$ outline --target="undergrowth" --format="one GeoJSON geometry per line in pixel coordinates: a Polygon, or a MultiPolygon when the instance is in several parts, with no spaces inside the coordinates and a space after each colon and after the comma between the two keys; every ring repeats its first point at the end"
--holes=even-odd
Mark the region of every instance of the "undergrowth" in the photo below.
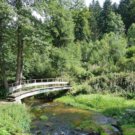
{"type": "Polygon", "coordinates": [[[26,105],[12,104],[9,104],[5,105],[0,105],[0,135],[19,135],[19,134],[23,135],[23,134],[27,135],[26,131],[27,132],[28,132],[30,128],[30,124],[31,120],[30,121],[30,116],[26,107],[24,106],[26,105]]]}

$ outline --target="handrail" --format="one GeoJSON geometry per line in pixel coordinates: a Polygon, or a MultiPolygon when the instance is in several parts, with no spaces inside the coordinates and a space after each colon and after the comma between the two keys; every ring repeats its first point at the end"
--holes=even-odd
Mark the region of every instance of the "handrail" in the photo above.
{"type": "Polygon", "coordinates": [[[24,80],[20,83],[13,83],[8,86],[12,86],[10,87],[9,88],[9,93],[17,92],[18,91],[22,91],[26,89],[27,88],[39,86],[42,87],[40,86],[45,87],[52,85],[50,86],[63,86],[63,87],[68,85],[68,81],[66,79],[60,78],[47,78],[45,79],[36,79],[24,80]]]}
{"type": "Polygon", "coordinates": [[[36,79],[22,80],[21,82],[17,83],[17,82],[9,84],[9,87],[14,87],[20,85],[28,84],[31,83],[44,82],[51,82],[60,81],[58,82],[68,81],[66,79],[60,78],[44,78],[42,79],[36,79]]]}

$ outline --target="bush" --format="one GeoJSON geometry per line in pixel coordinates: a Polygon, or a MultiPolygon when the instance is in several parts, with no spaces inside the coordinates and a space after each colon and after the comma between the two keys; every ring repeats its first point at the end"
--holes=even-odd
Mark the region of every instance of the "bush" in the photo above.
{"type": "Polygon", "coordinates": [[[135,55],[135,46],[131,46],[133,47],[129,47],[126,52],[126,57],[129,58],[134,57],[135,55]]]}
{"type": "Polygon", "coordinates": [[[134,124],[135,126],[135,110],[133,109],[127,109],[123,114],[121,118],[121,123],[124,124],[134,124]]]}
{"type": "Polygon", "coordinates": [[[89,86],[87,82],[83,82],[85,83],[77,84],[72,85],[72,89],[71,94],[75,95],[82,94],[89,94],[93,92],[92,87],[90,85],[89,86]]]}
{"type": "Polygon", "coordinates": [[[102,75],[100,76],[94,77],[90,79],[88,84],[91,86],[93,90],[100,92],[104,92],[106,90],[109,92],[116,92],[124,96],[126,96],[130,98],[132,97],[132,99],[135,95],[134,92],[135,94],[135,80],[134,82],[135,74],[133,72],[129,73],[122,72],[120,73],[111,73],[106,75],[102,75]]]}
{"type": "Polygon", "coordinates": [[[8,92],[9,91],[3,88],[0,88],[0,98],[3,99],[7,96],[8,92]]]}

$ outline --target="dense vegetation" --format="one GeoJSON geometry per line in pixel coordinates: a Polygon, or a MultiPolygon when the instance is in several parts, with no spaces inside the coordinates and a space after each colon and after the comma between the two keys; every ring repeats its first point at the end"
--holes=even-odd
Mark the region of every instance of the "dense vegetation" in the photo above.
{"type": "MultiPolygon", "coordinates": [[[[2,0],[0,2],[0,51],[0,78],[1,86],[8,88],[8,84],[15,81],[18,83],[23,79],[55,77],[68,77],[71,81],[81,84],[87,80],[91,82],[91,78],[98,79],[107,85],[105,81],[110,77],[112,82],[116,81],[127,82],[130,84],[125,88],[126,92],[130,86],[133,91],[134,87],[134,81],[131,79],[135,69],[135,51],[134,42],[135,35],[134,12],[135,2],[131,0],[121,0],[119,5],[114,4],[109,0],[105,0],[103,7],[101,7],[98,1],[93,0],[89,7],[86,7],[83,0],[70,0],[38,1],[16,0],[18,1],[11,0],[9,1],[2,0]],[[116,73],[118,77],[119,72],[122,78],[115,78],[116,73]],[[113,78],[117,79],[113,80],[113,78]]],[[[123,89],[125,87],[121,85],[116,85],[117,88],[123,89]]],[[[106,86],[102,86],[102,88],[106,89],[106,86]]],[[[1,89],[1,94],[3,93],[1,89]]]]}
{"type": "MultiPolygon", "coordinates": [[[[41,78],[64,77],[69,79],[73,89],[68,93],[76,96],[80,94],[103,93],[114,93],[120,96],[124,96],[124,98],[119,98],[121,103],[125,97],[127,99],[135,99],[135,22],[134,18],[135,10],[135,0],[121,0],[119,5],[110,1],[112,0],[105,0],[103,7],[100,6],[99,2],[95,0],[86,8],[84,0],[45,0],[41,1],[31,0],[0,0],[0,97],[5,97],[8,92],[8,85],[13,82],[19,83],[24,79],[41,78]]],[[[97,107],[101,105],[97,99],[97,107]]],[[[88,103],[85,107],[89,106],[89,99],[88,103]]],[[[124,104],[120,105],[124,107],[124,104]]],[[[127,101],[126,105],[128,106],[127,101]]]]}
{"type": "Polygon", "coordinates": [[[31,122],[29,113],[28,112],[28,111],[24,105],[8,104],[6,105],[0,105],[0,135],[11,135],[15,134],[17,135],[21,134],[21,135],[25,134],[26,135],[26,131],[28,132],[30,129],[30,122],[31,122]]]}

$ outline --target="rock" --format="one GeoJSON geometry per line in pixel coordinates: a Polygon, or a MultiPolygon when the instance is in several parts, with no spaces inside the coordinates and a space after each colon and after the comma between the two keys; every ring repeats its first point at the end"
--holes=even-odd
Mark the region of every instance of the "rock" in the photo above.
{"type": "Polygon", "coordinates": [[[36,135],[41,135],[42,133],[39,129],[37,132],[36,130],[36,135]]]}
{"type": "Polygon", "coordinates": [[[110,124],[114,126],[117,126],[118,125],[118,121],[115,119],[108,117],[108,124],[110,124]]]}
{"type": "Polygon", "coordinates": [[[126,109],[126,112],[129,113],[135,113],[135,109],[126,109]]]}
{"type": "Polygon", "coordinates": [[[54,135],[60,135],[58,133],[54,133],[54,135]]]}
{"type": "Polygon", "coordinates": [[[100,133],[94,132],[95,131],[87,132],[79,130],[75,130],[71,133],[73,133],[73,135],[100,135],[100,133]]]}
{"type": "Polygon", "coordinates": [[[96,132],[94,131],[88,134],[89,135],[101,135],[100,132],[96,132]]]}
{"type": "Polygon", "coordinates": [[[49,122],[45,123],[45,126],[48,127],[52,127],[53,125],[53,123],[49,122]]]}
{"type": "Polygon", "coordinates": [[[60,134],[61,135],[65,135],[65,134],[62,130],[60,134]]]}

